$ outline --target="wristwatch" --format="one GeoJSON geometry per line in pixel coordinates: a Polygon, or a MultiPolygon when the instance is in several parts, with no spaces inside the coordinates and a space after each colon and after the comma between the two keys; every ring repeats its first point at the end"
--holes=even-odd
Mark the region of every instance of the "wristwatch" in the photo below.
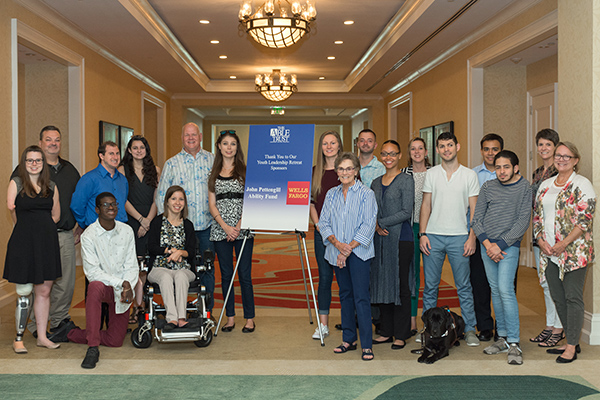
{"type": "Polygon", "coordinates": [[[426,233],[418,233],[418,237],[420,238],[424,236],[428,236],[427,235],[426,233]]]}

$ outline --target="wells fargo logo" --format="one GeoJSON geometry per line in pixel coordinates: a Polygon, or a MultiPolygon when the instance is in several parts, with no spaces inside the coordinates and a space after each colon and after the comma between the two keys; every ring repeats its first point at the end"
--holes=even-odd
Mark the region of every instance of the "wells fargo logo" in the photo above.
{"type": "Polygon", "coordinates": [[[286,205],[308,205],[310,198],[310,181],[288,181],[286,205]]]}

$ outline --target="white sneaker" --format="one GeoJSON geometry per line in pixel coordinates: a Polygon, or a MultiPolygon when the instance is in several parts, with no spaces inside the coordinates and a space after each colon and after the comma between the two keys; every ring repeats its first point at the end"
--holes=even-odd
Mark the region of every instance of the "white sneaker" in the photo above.
{"type": "MultiPolygon", "coordinates": [[[[324,338],[328,336],[329,336],[329,330],[328,326],[324,325],[321,325],[321,329],[322,337],[324,338]]],[[[319,327],[318,326],[315,330],[315,331],[312,336],[312,338],[316,340],[320,340],[319,329],[319,327]]]]}

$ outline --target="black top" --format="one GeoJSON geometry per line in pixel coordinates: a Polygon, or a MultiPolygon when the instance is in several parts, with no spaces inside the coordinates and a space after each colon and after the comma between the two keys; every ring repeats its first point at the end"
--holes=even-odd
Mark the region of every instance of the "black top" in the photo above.
{"type": "MultiPolygon", "coordinates": [[[[59,191],[59,198],[61,215],[59,221],[56,225],[58,230],[70,230],[75,227],[76,221],[70,208],[71,200],[73,193],[80,178],[80,174],[70,162],[59,157],[59,162],[55,165],[49,165],[50,176],[51,180],[55,183],[59,191]]],[[[18,165],[11,175],[11,180],[18,175],[18,165]]]]}
{"type": "MultiPolygon", "coordinates": [[[[160,246],[160,239],[162,226],[163,214],[159,214],[152,221],[148,232],[146,236],[148,236],[148,247],[150,258],[149,267],[153,266],[155,257],[164,254],[166,248],[160,246]]],[[[187,260],[193,271],[195,271],[196,241],[196,236],[193,223],[187,219],[183,220],[185,235],[185,249],[188,253],[187,260]]]]}

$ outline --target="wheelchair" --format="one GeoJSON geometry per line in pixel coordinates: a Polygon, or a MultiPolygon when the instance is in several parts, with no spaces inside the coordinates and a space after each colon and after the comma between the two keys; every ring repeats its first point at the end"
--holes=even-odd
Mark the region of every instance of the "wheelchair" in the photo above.
{"type": "MultiPolygon", "coordinates": [[[[138,326],[131,332],[131,341],[135,348],[149,348],[154,338],[159,342],[186,342],[193,341],[197,347],[207,347],[212,341],[215,322],[206,308],[211,295],[201,283],[202,275],[214,269],[214,255],[210,250],[206,250],[203,255],[196,253],[196,279],[190,283],[188,291],[188,300],[186,308],[188,316],[188,326],[164,332],[163,328],[167,322],[164,317],[166,313],[164,305],[155,301],[154,295],[160,295],[160,286],[156,283],[146,282],[144,286],[144,296],[143,300],[144,312],[139,318],[138,326]],[[190,297],[194,298],[191,302],[190,297]]],[[[140,271],[149,272],[149,259],[147,255],[140,264],[140,271]]]]}

